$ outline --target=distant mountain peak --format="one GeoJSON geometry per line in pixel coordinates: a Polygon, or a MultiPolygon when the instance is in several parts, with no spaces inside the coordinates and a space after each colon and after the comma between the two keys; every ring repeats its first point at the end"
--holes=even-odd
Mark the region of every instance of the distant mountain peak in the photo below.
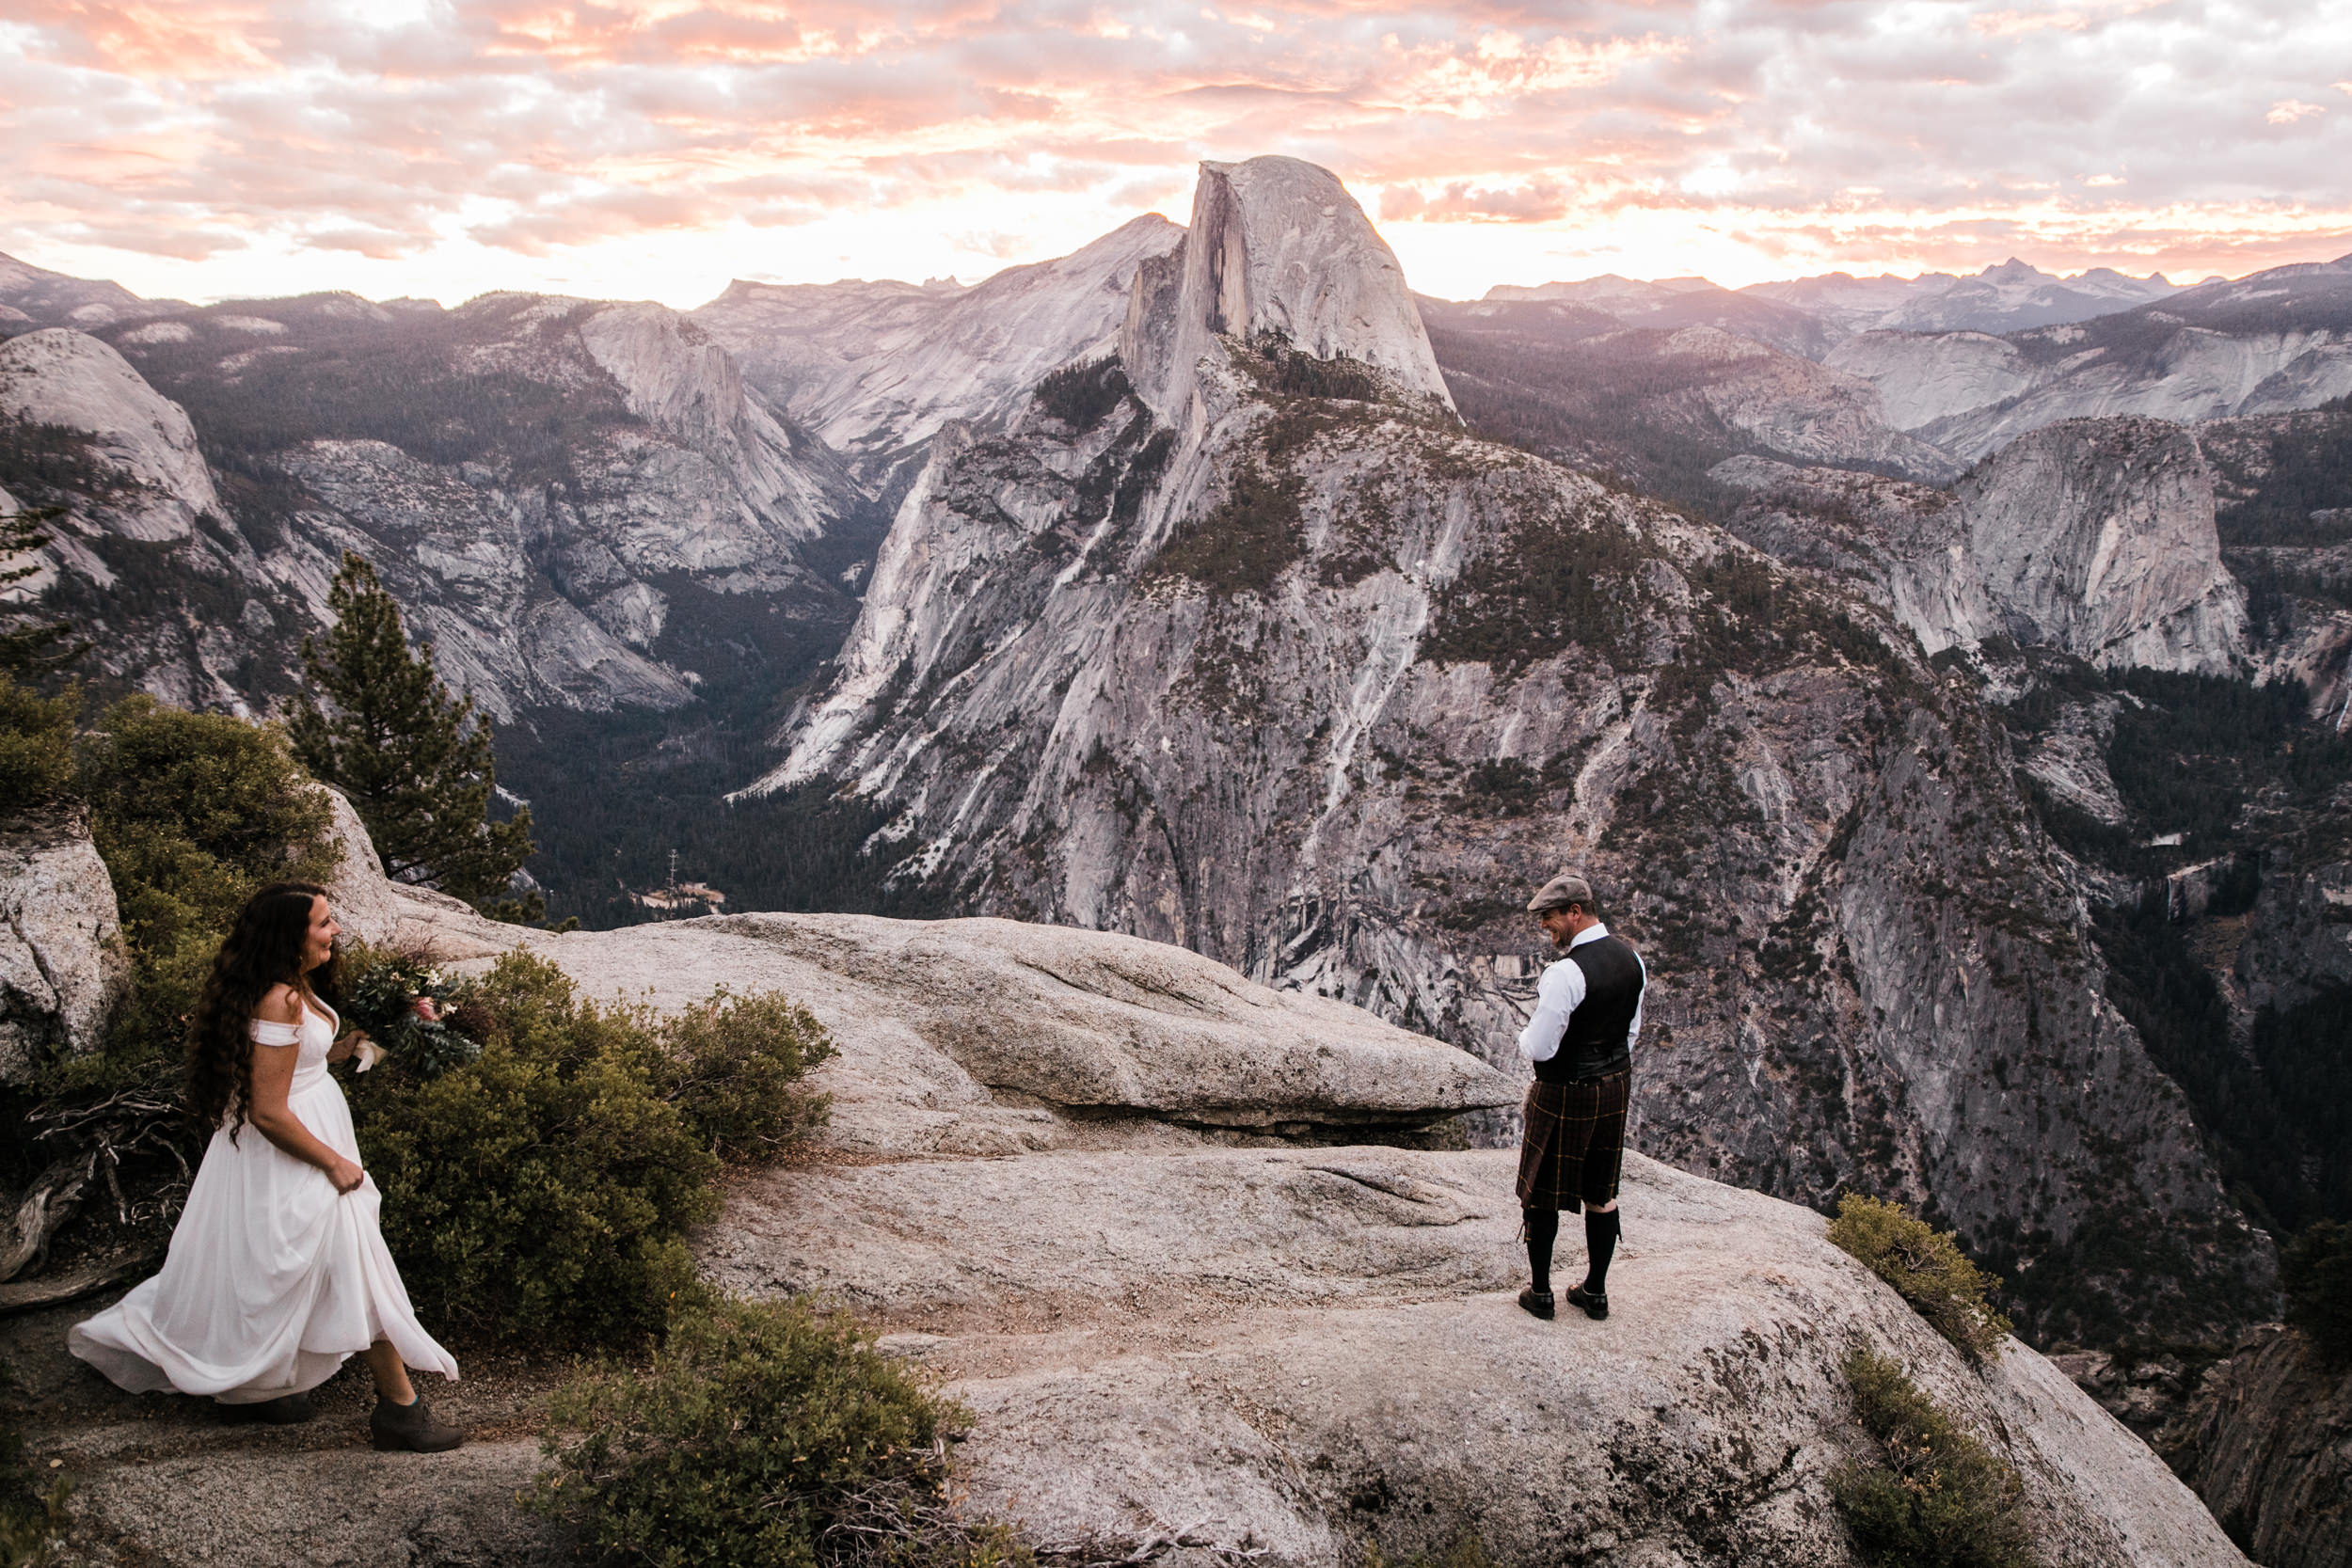
{"type": "Polygon", "coordinates": [[[1299,160],[1268,155],[1237,164],[1201,163],[1190,229],[1173,252],[1138,269],[1119,345],[1128,376],[1147,404],[1165,420],[1179,418],[1195,386],[1195,366],[1220,335],[1246,338],[1279,331],[1297,349],[1319,358],[1350,357],[1374,365],[1411,389],[1453,405],[1399,262],[1340,180],[1329,171],[1299,160]]]}

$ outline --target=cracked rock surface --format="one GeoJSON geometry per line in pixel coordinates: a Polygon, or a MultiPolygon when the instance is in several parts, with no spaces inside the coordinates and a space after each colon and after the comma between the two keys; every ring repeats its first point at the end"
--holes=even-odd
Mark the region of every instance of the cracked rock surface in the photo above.
{"type": "MultiPolygon", "coordinates": [[[[1089,1560],[1333,1562],[1368,1539],[1393,1554],[1442,1550],[1471,1527],[1496,1561],[1844,1563],[1853,1560],[1827,1491],[1828,1475],[1858,1449],[1836,1365],[1853,1342],[1878,1345],[2021,1471],[2048,1561],[2233,1564],[2244,1561],[2191,1493],[2142,1444],[2041,1357],[2012,1341],[1988,1369],[1972,1369],[1884,1285],[1826,1242],[1819,1215],[1630,1156],[1610,1319],[1534,1321],[1514,1304],[1523,1275],[1509,1152],[1356,1148],[1047,1154],[1005,1160],[924,1160],[775,1171],[740,1186],[701,1246],[706,1269],[739,1291],[819,1290],[894,1330],[883,1344],[933,1369],[976,1415],[961,1451],[973,1507],[1013,1520],[1041,1545],[1089,1560]]],[[[1557,1261],[1555,1288],[1576,1277],[1581,1261],[1571,1240],[1557,1261]]]]}

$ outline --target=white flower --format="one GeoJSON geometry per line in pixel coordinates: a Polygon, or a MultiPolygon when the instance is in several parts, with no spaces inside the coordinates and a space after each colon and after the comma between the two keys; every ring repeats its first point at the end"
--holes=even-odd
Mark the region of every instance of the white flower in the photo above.
{"type": "Polygon", "coordinates": [[[372,1037],[362,1037],[355,1049],[356,1072],[364,1073],[386,1057],[387,1053],[372,1037]]]}

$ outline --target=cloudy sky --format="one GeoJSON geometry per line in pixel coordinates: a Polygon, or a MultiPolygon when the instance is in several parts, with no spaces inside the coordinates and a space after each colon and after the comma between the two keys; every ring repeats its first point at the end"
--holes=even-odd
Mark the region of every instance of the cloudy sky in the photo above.
{"type": "Polygon", "coordinates": [[[616,0],[609,6],[522,0],[8,1],[0,9],[0,249],[34,264],[196,300],[332,288],[459,300],[496,287],[700,303],[733,278],[964,277],[1066,252],[1142,210],[1186,217],[1195,161],[1285,151],[1334,168],[1374,214],[1419,289],[1462,298],[1498,282],[1702,274],[1730,285],[1822,271],[1973,270],[2015,253],[2055,271],[2104,264],[2192,278],[2352,252],[2352,1],[1701,0],[1209,3],[1067,0],[616,0]]]}

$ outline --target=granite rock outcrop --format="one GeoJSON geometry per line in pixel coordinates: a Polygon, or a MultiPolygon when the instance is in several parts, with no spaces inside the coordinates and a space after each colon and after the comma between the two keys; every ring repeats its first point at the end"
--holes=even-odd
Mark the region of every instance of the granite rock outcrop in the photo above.
{"type": "Polygon", "coordinates": [[[186,413],[151,388],[116,349],[81,332],[56,327],[12,338],[0,344],[0,417],[36,425],[56,426],[87,436],[88,453],[104,468],[96,499],[103,526],[130,538],[149,542],[185,540],[202,516],[218,521],[226,515],[186,413]]]}
{"type": "Polygon", "coordinates": [[[887,281],[782,286],[740,281],[690,315],[743,366],[745,375],[781,409],[865,468],[884,475],[951,420],[989,422],[1018,404],[1044,374],[1075,358],[1106,352],[1120,327],[1137,270],[1179,245],[1185,230],[1157,214],[1144,214],[1062,259],[1006,270],[969,289],[946,279],[919,286],[887,281]]]}
{"type": "Polygon", "coordinates": [[[726,354],[691,323],[660,307],[489,294],[455,312],[406,313],[333,297],[181,316],[119,334],[130,356],[98,339],[64,330],[36,331],[0,345],[8,413],[60,430],[86,456],[17,499],[67,509],[50,528],[42,601],[74,612],[100,670],[183,705],[257,712],[291,684],[303,634],[326,622],[326,588],[344,549],[368,555],[439,657],[444,677],[501,719],[532,709],[674,708],[691,700],[710,658],[808,658],[802,642],[829,643],[850,615],[850,596],[807,559],[861,524],[867,499],[838,456],[763,406],[726,354]],[[346,372],[355,352],[397,362],[416,383],[389,393],[346,372]],[[196,438],[205,420],[234,483],[213,472],[196,438]],[[699,622],[746,622],[748,635],[711,637],[699,622]],[[254,401],[293,427],[255,429],[254,401]],[[199,419],[157,388],[150,374],[187,400],[199,419]]]}
{"type": "MultiPolygon", "coordinates": [[[[2032,1351],[2011,1341],[1982,1364],[1964,1360],[1879,1279],[1827,1243],[1820,1215],[1630,1155],[1610,1320],[1533,1321],[1512,1300],[1522,1268],[1509,1153],[1324,1142],[1288,1122],[1304,1084],[1326,1108],[1420,1118],[1491,1101],[1493,1076],[1462,1053],[1334,1003],[1266,994],[1193,954],[1106,934],[1004,924],[706,918],[609,933],[527,933],[456,918],[437,940],[527,944],[580,982],[666,1009],[697,1005],[717,978],[745,990],[784,983],[840,1030],[844,1053],[819,1070],[836,1115],[803,1158],[731,1182],[725,1209],[695,1240],[705,1275],[736,1292],[813,1291],[857,1311],[973,1413],[958,1447],[964,1511],[1007,1522],[1043,1554],[1204,1566],[1238,1553],[1284,1568],[1335,1568],[1375,1542],[1391,1555],[1438,1551],[1473,1533],[1492,1561],[1549,1560],[1565,1549],[1632,1562],[1856,1562],[1829,1495],[1833,1472],[1867,1452],[1838,1366],[1857,1343],[1886,1353],[2024,1478],[2029,1528],[2053,1561],[2237,1568],[2245,1560],[2156,1456],[2032,1351]],[[1215,1061],[1164,1073],[1271,1097],[1214,1130],[1148,1117],[1097,1121],[1060,1140],[957,1146],[931,1122],[877,1105],[915,1060],[977,1061],[945,1018],[978,1030],[1023,1005],[1052,1037],[1037,1061],[1128,1060],[1216,1035],[1215,1061]]],[[[239,1442],[202,1419],[104,1388],[62,1354],[62,1313],[0,1328],[0,1346],[24,1366],[33,1451],[71,1461],[80,1521],[70,1544],[91,1562],[204,1560],[233,1544],[247,1562],[433,1565],[562,1560],[565,1543],[516,1506],[535,1465],[512,1374],[443,1397],[481,1435],[422,1493],[402,1478],[415,1466],[347,1446],[360,1391],[331,1385],[316,1429],[239,1442]],[[338,1509],[297,1530],[269,1522],[291,1486],[332,1487],[338,1509]]],[[[374,903],[408,905],[413,893],[383,885],[374,903]]],[[[980,1100],[1028,1101],[973,1080],[980,1100]]],[[[355,919],[371,899],[338,882],[355,919]]]]}
{"type": "Polygon", "coordinates": [[[1184,949],[1122,935],[985,919],[911,923],[855,916],[758,914],[527,941],[576,977],[587,993],[680,1008],[719,988],[782,990],[810,1007],[843,1053],[813,1079],[834,1101],[830,1141],[861,1153],[995,1155],[1075,1147],[1186,1147],[1224,1139],[1340,1141],[1370,1135],[1408,1139],[1465,1113],[1517,1103],[1518,1088],[1473,1056],[1322,997],[1273,990],[1184,949]]]}
{"type": "Polygon", "coordinates": [[[1387,1554],[1440,1553],[1470,1533],[1494,1561],[1548,1560],[1565,1551],[1632,1562],[1849,1562],[1855,1558],[1828,1497],[1829,1473],[1860,1450],[1836,1365],[1856,1342],[1888,1351],[2024,1475],[2035,1535],[2052,1561],[2233,1564],[2242,1560],[2189,1492],[2132,1435],[2039,1356],[2012,1342],[1981,1370],[1969,1367],[1876,1278],[1826,1243],[1818,1215],[1629,1156],[1625,1201],[1629,1238],[1611,1276],[1611,1319],[1533,1321],[1511,1297],[1523,1276],[1509,1153],[1353,1149],[1071,1153],[981,1163],[922,1161],[779,1171],[744,1186],[702,1243],[703,1267],[723,1285],[755,1292],[818,1289],[895,1330],[882,1341],[943,1377],[977,1418],[961,1451],[971,1508],[1011,1520],[1043,1549],[1103,1560],[1139,1555],[1193,1564],[1244,1552],[1274,1563],[1329,1564],[1375,1541],[1387,1554]]]}
{"type": "Polygon", "coordinates": [[[1268,335],[1315,360],[1348,357],[1388,375],[1406,397],[1426,399],[1451,412],[1452,400],[1399,263],[1345,187],[1327,171],[1296,159],[1268,156],[1235,164],[1202,163],[1189,228],[1172,254],[1138,271],[1118,342],[1120,362],[1138,396],[1165,423],[1184,423],[1200,359],[1224,337],[1253,344],[1268,335]]]}
{"type": "Polygon", "coordinates": [[[1801,470],[1742,458],[1719,467],[1718,475],[1755,492],[1729,526],[1741,536],[1799,564],[1861,576],[1930,654],[1998,637],[2023,646],[2056,649],[2105,668],[2139,668],[2220,674],[2250,666],[2244,590],[2225,564],[2215,519],[2215,481],[2191,434],[2159,420],[2068,420],[2016,440],[1946,493],[1835,468],[1801,470]]]}
{"type": "Polygon", "coordinates": [[[0,1085],[23,1085],[38,1069],[59,1056],[90,1053],[103,1045],[109,1019],[128,982],[129,969],[112,882],[90,837],[86,816],[77,808],[60,806],[28,812],[0,822],[0,1085]]]}

